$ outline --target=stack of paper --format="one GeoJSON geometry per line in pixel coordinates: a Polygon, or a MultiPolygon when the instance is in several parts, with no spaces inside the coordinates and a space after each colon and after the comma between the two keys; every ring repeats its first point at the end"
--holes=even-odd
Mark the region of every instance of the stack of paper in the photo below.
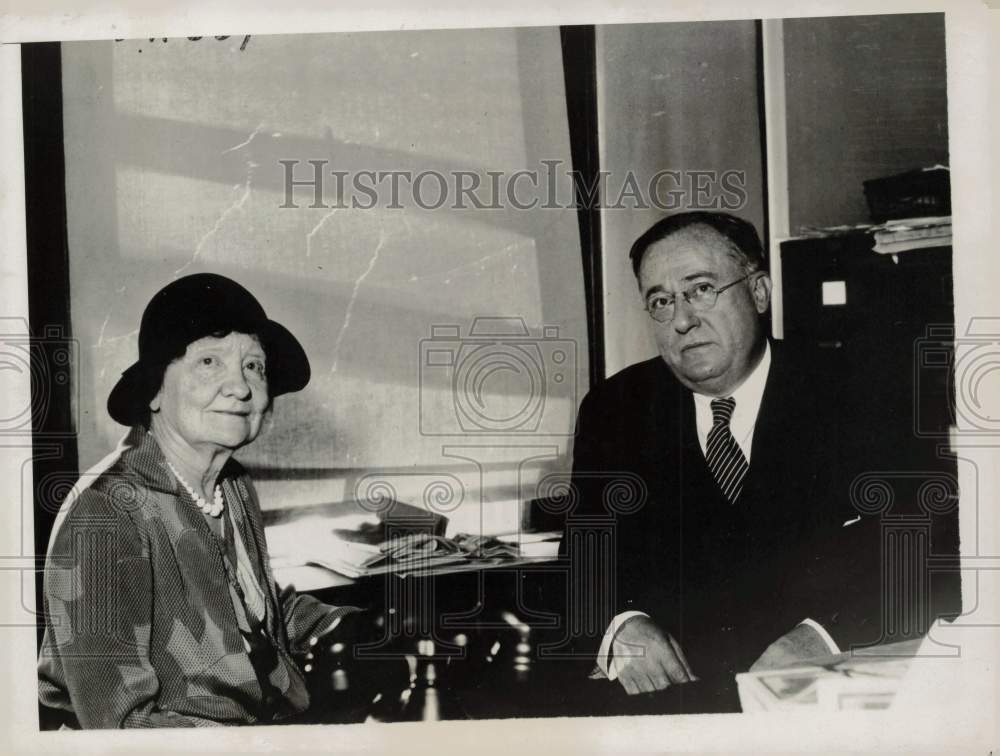
{"type": "Polygon", "coordinates": [[[311,555],[307,561],[353,578],[395,572],[403,573],[420,572],[444,565],[467,561],[467,553],[451,546],[445,537],[426,534],[415,534],[392,539],[377,546],[367,544],[336,540],[325,553],[311,555]]]}
{"type": "Polygon", "coordinates": [[[516,534],[497,536],[502,543],[509,543],[516,546],[519,556],[523,558],[544,558],[553,559],[558,556],[559,548],[562,535],[562,531],[544,531],[540,532],[520,532],[516,534]]]}
{"type": "Polygon", "coordinates": [[[529,558],[551,558],[558,549],[558,540],[551,541],[552,534],[538,534],[547,536],[547,540],[529,539],[524,542],[510,542],[496,537],[458,534],[451,538],[426,534],[411,534],[386,541],[378,546],[345,542],[324,554],[310,557],[309,562],[335,571],[351,578],[388,573],[419,574],[448,565],[464,564],[470,566],[511,562],[529,558]]]}
{"type": "Polygon", "coordinates": [[[952,242],[951,216],[937,216],[889,221],[873,229],[875,242],[873,251],[884,254],[891,254],[925,248],[949,246],[952,242]]]}
{"type": "Polygon", "coordinates": [[[832,711],[866,709],[887,709],[892,702],[922,640],[916,639],[832,656],[782,669],[743,673],[736,676],[741,706],[744,712],[794,710],[832,711]]]}
{"type": "Polygon", "coordinates": [[[556,557],[560,532],[524,533],[500,537],[458,534],[450,538],[428,532],[413,532],[387,538],[386,533],[400,530],[387,531],[382,527],[385,523],[372,513],[331,518],[320,515],[313,515],[266,528],[272,567],[319,566],[351,578],[391,573],[403,575],[420,574],[447,566],[465,565],[470,568],[484,565],[556,557]]]}

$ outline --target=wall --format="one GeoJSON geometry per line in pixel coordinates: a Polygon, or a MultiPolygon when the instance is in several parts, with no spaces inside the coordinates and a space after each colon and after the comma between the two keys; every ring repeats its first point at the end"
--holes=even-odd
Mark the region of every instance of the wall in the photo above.
{"type": "Polygon", "coordinates": [[[947,102],[943,13],[825,18],[785,19],[784,34],[787,107],[790,230],[795,234],[805,227],[865,223],[869,217],[862,181],[948,161],[947,102]]]}
{"type": "MultiPolygon", "coordinates": [[[[461,463],[442,454],[447,442],[480,443],[484,436],[454,431],[458,410],[448,374],[424,369],[434,325],[453,327],[445,347],[463,345],[476,316],[522,317],[533,338],[552,325],[577,367],[554,382],[556,371],[542,369],[542,383],[526,392],[522,373],[492,372],[486,410],[506,418],[540,397],[538,432],[514,433],[516,444],[536,444],[564,468],[577,404],[586,388],[586,340],[578,234],[575,210],[458,209],[422,210],[404,196],[401,207],[365,210],[310,207],[311,191],[299,188],[296,208],[282,208],[285,175],[279,160],[299,160],[296,178],[308,177],[307,159],[326,159],[332,169],[470,172],[537,170],[542,160],[570,161],[558,32],[555,28],[255,37],[241,50],[241,38],[69,43],[63,48],[68,206],[73,329],[83,348],[78,406],[82,468],[101,458],[123,432],[104,413],[104,402],[119,373],[134,360],[138,320],[148,297],[173,277],[209,268],[232,276],[256,292],[270,314],[299,335],[313,361],[314,381],[303,393],[279,399],[271,427],[243,456],[263,478],[280,481],[281,496],[295,502],[342,497],[370,470],[437,470],[498,471],[496,480],[511,484],[512,455],[506,443],[480,444],[481,463],[461,463]]],[[[598,26],[597,37],[601,168],[608,172],[603,216],[607,373],[656,354],[626,254],[635,237],[670,210],[698,206],[733,210],[761,228],[764,213],[754,22],[598,26]],[[648,181],[661,170],[680,171],[681,181],[660,186],[676,193],[651,204],[648,181]],[[740,194],[724,191],[718,177],[729,171],[740,175],[740,194]],[[709,172],[707,195],[696,191],[697,172],[709,172]],[[622,193],[630,169],[641,196],[622,193]]],[[[866,220],[861,180],[947,159],[942,16],[932,15],[786,20],[785,35],[792,227],[866,220]]],[[[553,189],[565,200],[571,194],[567,178],[559,172],[553,189]]]]}
{"type": "MultiPolygon", "coordinates": [[[[901,15],[790,19],[783,21],[788,141],[788,209],[792,234],[810,227],[862,223],[869,221],[862,181],[948,160],[947,108],[943,13],[901,15]]],[[[623,173],[635,169],[643,186],[657,170],[743,172],[746,202],[732,211],[754,223],[762,234],[765,203],[758,109],[756,43],[753,21],[726,22],[604,26],[598,28],[598,86],[602,169],[610,171],[607,201],[612,204],[620,192],[623,173]]],[[[630,243],[651,224],[668,213],[705,204],[688,183],[671,209],[630,206],[603,210],[607,375],[657,353],[627,259],[630,243]]],[[[713,199],[729,199],[724,192],[713,194],[713,199]]]]}
{"type": "MultiPolygon", "coordinates": [[[[427,342],[458,355],[477,316],[520,318],[529,333],[516,344],[499,337],[491,354],[506,365],[480,376],[479,410],[493,418],[510,418],[527,406],[539,424],[515,428],[514,443],[544,444],[563,466],[580,391],[586,391],[587,355],[580,249],[575,211],[456,208],[454,192],[440,209],[421,209],[404,182],[396,204],[385,181],[374,209],[313,207],[313,189],[299,187],[289,208],[282,160],[296,160],[295,179],[312,178],[309,160],[326,160],[322,205],[335,205],[339,197],[329,171],[472,172],[487,182],[486,171],[535,170],[544,158],[570,162],[558,30],[540,28],[253,37],[241,50],[242,38],[68,43],[63,47],[68,211],[73,331],[82,348],[79,406],[82,470],[103,457],[125,431],[107,417],[103,404],[118,376],[136,357],[137,329],[142,310],[154,292],[178,276],[209,269],[233,277],[255,293],[269,313],[299,337],[312,361],[313,379],[305,391],[277,399],[270,428],[240,454],[265,486],[276,480],[267,503],[309,503],[348,496],[367,471],[429,473],[459,470],[465,490],[478,486],[481,469],[505,471],[499,480],[513,486],[520,454],[495,443],[478,450],[476,464],[445,457],[446,443],[482,443],[482,434],[459,427],[451,373],[426,364],[427,342]],[[557,369],[552,362],[556,341],[570,358],[557,369]],[[537,369],[538,382],[525,384],[526,364],[537,369]],[[434,342],[437,325],[453,330],[434,342]]],[[[424,205],[436,203],[440,186],[432,178],[421,189],[424,205]]],[[[561,173],[553,189],[570,196],[569,178],[561,173]]]]}
{"type": "Polygon", "coordinates": [[[621,207],[603,210],[606,341],[606,371],[609,376],[628,365],[657,354],[628,259],[628,251],[633,241],[659,218],[679,209],[725,209],[752,221],[761,233],[764,213],[757,92],[755,27],[752,21],[725,22],[605,26],[598,28],[598,82],[602,169],[609,171],[607,204],[615,204],[630,168],[639,178],[638,185],[645,188],[659,170],[681,171],[681,182],[668,178],[660,185],[663,195],[676,190],[675,197],[660,196],[659,208],[651,198],[644,208],[624,200],[621,207]],[[742,194],[727,191],[720,176],[728,171],[741,176],[742,194]],[[720,178],[697,178],[698,171],[713,172],[720,178]],[[696,181],[709,189],[699,193],[696,181]]]}

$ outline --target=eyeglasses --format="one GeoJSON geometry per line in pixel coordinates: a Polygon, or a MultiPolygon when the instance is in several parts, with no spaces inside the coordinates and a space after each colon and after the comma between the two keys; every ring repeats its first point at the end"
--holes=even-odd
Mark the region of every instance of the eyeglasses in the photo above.
{"type": "MultiPolygon", "coordinates": [[[[739,283],[751,277],[752,273],[737,280],[718,288],[707,282],[701,282],[694,284],[681,292],[683,299],[692,306],[695,311],[707,311],[714,307],[720,294],[739,283]]],[[[655,321],[663,323],[672,321],[675,315],[676,307],[676,297],[665,293],[657,293],[652,295],[647,299],[645,308],[649,314],[655,321]]]]}

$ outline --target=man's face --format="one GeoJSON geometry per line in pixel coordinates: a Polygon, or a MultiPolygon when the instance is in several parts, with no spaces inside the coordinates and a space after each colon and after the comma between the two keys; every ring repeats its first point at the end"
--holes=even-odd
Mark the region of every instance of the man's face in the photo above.
{"type": "Polygon", "coordinates": [[[758,272],[720,294],[713,308],[699,313],[680,294],[697,283],[707,283],[720,288],[745,276],[746,272],[735,257],[728,240],[709,226],[691,226],[654,243],[645,253],[639,270],[638,283],[644,303],[652,294],[663,293],[676,297],[673,319],[667,322],[652,321],[659,352],[680,382],[695,392],[716,396],[727,396],[744,381],[755,365],[764,346],[765,336],[760,317],[769,307],[771,283],[766,273],[758,272]]]}

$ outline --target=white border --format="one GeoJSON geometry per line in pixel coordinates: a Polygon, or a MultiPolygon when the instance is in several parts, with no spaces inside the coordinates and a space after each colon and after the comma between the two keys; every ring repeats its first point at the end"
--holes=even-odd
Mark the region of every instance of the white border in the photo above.
{"type": "MultiPolygon", "coordinates": [[[[369,1],[359,8],[332,8],[315,0],[293,6],[269,3],[134,3],[126,9],[106,3],[76,3],[72,13],[45,2],[18,0],[0,17],[0,41],[252,33],[281,33],[365,29],[432,28],[692,20],[947,11],[947,34],[951,157],[955,227],[956,318],[959,324],[975,314],[1000,314],[995,293],[997,244],[993,177],[1000,174],[994,133],[998,133],[995,51],[1000,49],[1000,24],[983,3],[966,0],[946,2],[802,2],[791,8],[784,2],[679,2],[666,9],[658,2],[518,2],[472,8],[455,0],[428,8],[369,1]]],[[[919,716],[861,714],[847,718],[757,716],[604,718],[411,725],[289,728],[184,732],[82,733],[37,733],[35,715],[35,630],[0,628],[6,680],[0,683],[0,709],[8,719],[0,739],[10,752],[148,752],[375,751],[394,750],[434,754],[459,749],[473,753],[636,751],[851,751],[877,749],[904,752],[986,752],[1000,741],[990,706],[997,702],[996,663],[987,655],[975,669],[977,676],[955,692],[955,705],[919,716]]],[[[3,212],[2,315],[27,312],[24,256],[23,199],[10,191],[22,181],[16,89],[18,49],[6,46],[0,55],[3,212]]],[[[980,479],[962,481],[964,492],[975,482],[985,506],[995,502],[997,448],[970,451],[978,457],[980,479]]],[[[3,456],[7,517],[18,511],[20,469],[3,456]]],[[[20,601],[19,591],[12,592],[8,573],[0,573],[0,610],[20,601]]],[[[990,528],[983,547],[998,555],[996,528],[990,528]]],[[[980,638],[996,629],[965,633],[980,638]]],[[[963,514],[963,536],[970,534],[963,514]]]]}

